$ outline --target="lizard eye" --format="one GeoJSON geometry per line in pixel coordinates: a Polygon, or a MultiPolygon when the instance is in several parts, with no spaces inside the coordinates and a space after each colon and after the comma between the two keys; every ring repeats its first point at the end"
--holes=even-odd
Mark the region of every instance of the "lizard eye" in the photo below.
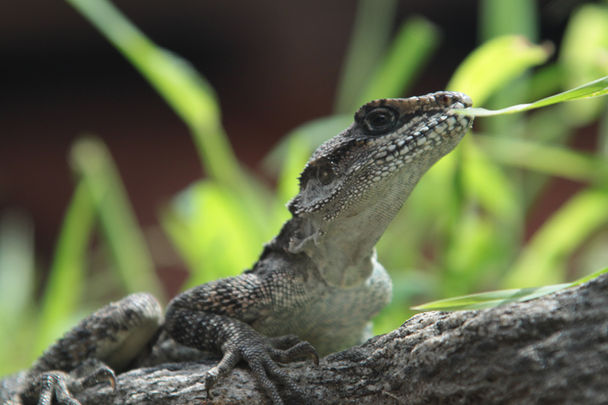
{"type": "Polygon", "coordinates": [[[383,107],[378,107],[369,111],[364,117],[363,122],[367,131],[373,134],[378,134],[386,132],[394,128],[397,122],[397,115],[395,111],[389,108],[383,107]]]}
{"type": "Polygon", "coordinates": [[[334,173],[332,168],[330,164],[322,164],[324,165],[320,165],[317,169],[316,176],[318,180],[322,185],[325,185],[330,184],[334,177],[334,173]]]}

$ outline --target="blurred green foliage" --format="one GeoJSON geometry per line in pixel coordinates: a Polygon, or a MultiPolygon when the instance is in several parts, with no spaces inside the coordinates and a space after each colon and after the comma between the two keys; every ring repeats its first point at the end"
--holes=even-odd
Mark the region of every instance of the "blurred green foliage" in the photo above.
{"type": "Polygon", "coordinates": [[[443,299],[420,305],[414,307],[411,309],[429,311],[453,311],[467,309],[484,309],[515,302],[522,302],[534,299],[563,289],[577,286],[608,272],[608,268],[604,269],[583,277],[573,282],[533,287],[514,289],[509,289],[479,293],[443,299]]]}
{"type": "MultiPolygon", "coordinates": [[[[475,134],[466,137],[456,151],[439,162],[421,181],[378,245],[378,255],[394,280],[394,301],[379,316],[376,323],[377,334],[396,328],[412,314],[410,306],[423,301],[499,288],[522,288],[563,282],[605,267],[608,214],[608,130],[605,99],[558,105],[524,115],[477,120],[475,134]],[[526,218],[552,175],[581,181],[584,186],[533,232],[526,228],[526,218]],[[567,144],[578,128],[599,121],[599,146],[595,153],[573,151],[567,144]]],[[[263,244],[275,235],[289,215],[283,204],[297,192],[297,176],[313,149],[348,125],[355,107],[371,98],[404,95],[440,41],[441,29],[420,17],[405,21],[390,38],[395,0],[361,0],[336,100],[336,114],[318,119],[293,130],[269,155],[264,166],[279,178],[276,192],[244,170],[235,157],[221,124],[219,105],[210,85],[188,62],[151,42],[106,0],[66,0],[82,13],[144,76],[189,127],[208,177],[191,185],[160,211],[160,223],[191,273],[185,287],[240,273],[255,261],[263,244]]],[[[18,213],[3,212],[0,224],[0,376],[27,366],[42,350],[118,284],[125,293],[146,289],[164,298],[143,237],[130,208],[112,160],[101,141],[88,136],[74,144],[70,160],[77,177],[72,201],[67,209],[42,300],[36,304],[32,225],[18,213]],[[97,231],[107,252],[107,267],[116,277],[86,274],[91,259],[90,240],[97,231]]],[[[501,0],[480,1],[480,46],[463,61],[446,88],[469,93],[477,106],[499,107],[529,101],[608,75],[608,7],[604,4],[584,4],[572,14],[558,57],[547,64],[552,47],[536,45],[535,2],[513,0],[505,11],[501,0]]]]}

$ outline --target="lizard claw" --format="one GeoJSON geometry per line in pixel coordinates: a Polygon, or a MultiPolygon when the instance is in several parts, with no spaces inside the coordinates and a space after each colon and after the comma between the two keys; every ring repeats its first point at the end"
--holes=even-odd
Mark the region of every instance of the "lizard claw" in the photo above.
{"type": "Polygon", "coordinates": [[[205,375],[205,388],[208,398],[211,399],[212,397],[210,390],[217,381],[220,378],[228,374],[236,365],[240,359],[240,357],[237,352],[233,351],[226,351],[221,361],[214,367],[208,370],[205,375]]]}
{"type": "Polygon", "coordinates": [[[37,380],[33,382],[30,395],[34,398],[37,396],[35,392],[39,392],[38,405],[51,405],[54,396],[56,398],[58,403],[64,405],[80,405],[80,402],[73,397],[68,387],[68,385],[72,380],[70,376],[64,372],[60,371],[50,371],[41,374],[37,380]]]}
{"type": "Polygon", "coordinates": [[[215,367],[205,372],[204,382],[206,394],[208,399],[212,399],[213,397],[212,392],[211,394],[211,389],[216,382],[218,378],[218,375],[216,371],[215,373],[215,367]]]}
{"type": "Polygon", "coordinates": [[[273,360],[283,363],[286,363],[305,359],[309,358],[313,361],[315,365],[319,365],[319,356],[315,348],[307,341],[302,341],[298,340],[293,346],[284,349],[272,348],[269,353],[273,360]]]}
{"type": "Polygon", "coordinates": [[[92,373],[82,379],[81,384],[82,388],[88,388],[105,382],[109,383],[109,384],[114,392],[116,391],[117,382],[116,380],[116,376],[113,370],[106,366],[102,366],[96,370],[92,373]]]}
{"type": "Polygon", "coordinates": [[[89,361],[84,363],[78,368],[69,373],[57,370],[53,370],[45,372],[34,378],[24,394],[27,403],[36,402],[40,405],[51,405],[54,397],[59,405],[81,405],[74,395],[86,389],[97,385],[106,382],[111,386],[113,391],[116,392],[116,377],[114,371],[105,365],[95,361],[89,361]],[[90,368],[94,366],[93,372],[90,368]]]}
{"type": "Polygon", "coordinates": [[[285,363],[311,358],[317,365],[319,358],[317,352],[311,344],[292,335],[275,338],[267,338],[252,331],[253,333],[225,343],[223,347],[224,355],[221,361],[217,365],[206,372],[205,377],[205,387],[208,399],[212,398],[210,390],[217,381],[231,371],[241,359],[246,361],[249,366],[254,377],[258,383],[272,400],[273,405],[282,405],[283,401],[274,382],[269,377],[277,380],[291,391],[296,393],[299,397],[305,398],[306,394],[298,385],[294,383],[285,371],[278,366],[276,362],[285,363]]]}

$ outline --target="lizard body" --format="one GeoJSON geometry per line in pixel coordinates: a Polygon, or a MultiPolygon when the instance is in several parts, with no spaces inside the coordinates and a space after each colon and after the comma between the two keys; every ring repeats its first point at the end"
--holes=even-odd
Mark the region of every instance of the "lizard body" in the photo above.
{"type": "Polygon", "coordinates": [[[275,405],[283,402],[273,381],[277,380],[300,394],[305,395],[276,364],[309,358],[318,361],[317,351],[323,355],[360,343],[370,336],[370,319],[391,300],[391,283],[388,274],[376,259],[374,246],[423,174],[439,159],[454,148],[471,125],[472,119],[452,112],[471,104],[470,99],[461,93],[437,92],[426,96],[371,101],[359,109],[351,126],[319,147],[312,155],[300,177],[300,193],[287,205],[292,215],[275,238],[267,244],[253,268],[240,275],[197,286],[175,297],[169,304],[163,322],[160,307],[154,298],[146,294],[136,294],[103,308],[82,322],[45,352],[14,390],[13,401],[49,405],[54,397],[61,404],[77,404],[71,393],[104,381],[115,383],[114,370],[121,371],[133,366],[141,346],[161,332],[180,344],[197,349],[220,351],[223,359],[203,376],[207,391],[241,360],[247,361],[252,373],[275,405]],[[89,370],[80,372],[83,362],[89,370]]]}

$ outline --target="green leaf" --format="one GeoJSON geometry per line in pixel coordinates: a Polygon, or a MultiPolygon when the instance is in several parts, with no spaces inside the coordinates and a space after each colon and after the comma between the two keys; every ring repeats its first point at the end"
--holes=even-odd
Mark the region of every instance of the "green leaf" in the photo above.
{"type": "Polygon", "coordinates": [[[547,284],[564,279],[565,259],[571,255],[592,233],[608,222],[608,191],[600,189],[587,189],[576,194],[546,221],[526,246],[504,281],[504,285],[508,287],[522,287],[547,284]]]}
{"type": "MultiPolygon", "coordinates": [[[[207,175],[220,186],[232,190],[238,200],[248,207],[242,212],[248,212],[255,227],[243,232],[256,232],[260,229],[274,226],[275,218],[282,216],[274,209],[268,210],[275,205],[268,202],[272,199],[267,189],[257,180],[246,173],[237,161],[221,123],[220,108],[212,88],[202,76],[184,59],[156,45],[134,26],[107,0],[66,0],[90,20],[111,43],[117,48],[150,83],[189,127],[207,175]]],[[[109,242],[117,258],[130,256],[120,252],[120,242],[122,235],[113,233],[109,242]]],[[[139,257],[140,275],[147,273],[144,255],[139,248],[139,253],[133,252],[134,257],[139,257]]]]}
{"type": "Polygon", "coordinates": [[[485,284],[490,277],[498,270],[504,269],[510,261],[517,233],[512,230],[519,224],[508,223],[502,226],[497,225],[497,221],[491,215],[479,215],[479,209],[475,208],[464,209],[455,223],[450,228],[450,240],[442,250],[438,265],[442,271],[442,288],[441,295],[452,294],[465,294],[485,284]]]}
{"type": "Polygon", "coordinates": [[[462,165],[463,183],[470,200],[478,200],[481,205],[491,214],[505,222],[517,221],[521,213],[521,209],[518,205],[519,200],[512,179],[488,156],[481,151],[477,142],[477,135],[463,145],[463,153],[467,160],[462,165]]]}
{"type": "MultiPolygon", "coordinates": [[[[502,0],[484,0],[479,3],[480,21],[480,39],[484,42],[493,38],[505,35],[521,35],[533,43],[538,40],[539,21],[536,2],[525,0],[511,0],[506,2],[502,0]]],[[[502,86],[499,91],[493,93],[486,106],[492,108],[499,106],[513,104],[523,99],[527,94],[529,89],[531,76],[530,72],[524,72],[506,86],[502,86]]],[[[509,134],[510,137],[518,137],[523,134],[517,130],[523,128],[524,117],[518,116],[507,116],[483,122],[483,128],[498,136],[509,134]]]]}
{"type": "Polygon", "coordinates": [[[220,109],[215,95],[210,85],[192,66],[188,61],[156,45],[128,20],[107,0],[66,0],[87,18],[133,65],[149,82],[189,127],[193,137],[207,174],[221,182],[236,189],[245,189],[249,187],[246,182],[221,124],[220,109]]]}
{"type": "Polygon", "coordinates": [[[489,308],[514,302],[520,302],[529,300],[561,290],[570,286],[567,282],[563,284],[553,285],[542,287],[518,289],[501,290],[489,292],[474,294],[435,301],[414,307],[411,309],[425,311],[438,310],[445,311],[468,310],[473,310],[489,308]]]}
{"type": "MultiPolygon", "coordinates": [[[[272,221],[272,216],[266,213],[267,222],[263,223],[257,220],[258,215],[253,214],[248,203],[243,201],[240,195],[212,181],[207,180],[195,183],[177,197],[169,208],[163,211],[162,222],[174,245],[187,263],[192,274],[186,286],[192,286],[220,278],[238,274],[255,262],[264,243],[279,231],[281,223],[277,221],[272,221]]],[[[268,205],[270,211],[279,210],[272,202],[268,205]]]]}
{"type": "Polygon", "coordinates": [[[79,302],[83,288],[85,273],[85,258],[88,244],[90,240],[94,224],[94,208],[92,200],[85,184],[81,181],[77,185],[65,214],[57,243],[54,252],[54,256],[42,301],[36,338],[35,349],[36,355],[40,354],[45,348],[65,331],[68,324],[73,321],[73,314],[77,312],[79,302]]]}
{"type": "MultiPolygon", "coordinates": [[[[448,85],[449,90],[461,91],[471,96],[475,104],[483,104],[492,95],[501,90],[504,86],[520,76],[528,69],[545,61],[550,53],[545,47],[530,44],[523,36],[508,35],[495,38],[484,43],[466,58],[457,69],[448,85]]],[[[456,224],[463,205],[472,202],[478,203],[503,223],[509,222],[516,226],[520,221],[519,215],[520,211],[517,206],[518,197],[512,184],[501,168],[482,156],[472,139],[465,138],[455,152],[446,157],[435,166],[445,166],[446,162],[455,160],[456,171],[452,176],[459,181],[451,181],[447,186],[450,194],[459,197],[451,197],[452,223],[456,224]]],[[[446,230],[455,238],[459,237],[454,232],[459,226],[446,230]]]]}
{"type": "Polygon", "coordinates": [[[531,103],[516,105],[497,110],[490,110],[482,108],[467,108],[454,111],[459,114],[478,117],[485,116],[491,116],[517,113],[568,101],[580,100],[582,99],[602,96],[608,94],[608,76],[606,76],[575,88],[531,103]]]}
{"type": "Polygon", "coordinates": [[[602,275],[603,274],[608,273],[608,268],[607,268],[600,270],[591,274],[582,277],[572,282],[569,286],[574,287],[572,286],[577,286],[589,281],[590,281],[602,275]]]}
{"type": "Polygon", "coordinates": [[[475,134],[475,142],[483,152],[487,156],[498,162],[512,166],[579,181],[603,183],[608,184],[608,160],[587,153],[572,150],[561,146],[557,146],[521,139],[500,138],[475,134]]]}
{"type": "Polygon", "coordinates": [[[561,290],[579,285],[598,277],[603,274],[608,273],[608,268],[606,268],[572,282],[545,286],[516,289],[501,290],[468,295],[435,301],[417,306],[411,309],[422,311],[440,310],[442,311],[473,310],[489,308],[515,302],[523,302],[544,296],[561,290]]]}
{"type": "Polygon", "coordinates": [[[484,40],[488,40],[502,35],[513,34],[523,35],[531,40],[535,38],[538,30],[537,23],[536,3],[528,0],[512,0],[508,1],[500,0],[484,0],[479,3],[480,19],[480,37],[484,40]]]}
{"type": "Polygon", "coordinates": [[[22,213],[11,209],[0,210],[0,376],[15,372],[20,368],[29,366],[35,356],[32,343],[32,335],[34,315],[33,307],[35,254],[34,249],[34,231],[31,219],[22,213]]]}
{"type": "Polygon", "coordinates": [[[380,98],[399,97],[409,87],[437,47],[439,40],[439,32],[433,24],[422,18],[413,18],[403,23],[400,29],[375,73],[372,77],[357,104],[363,104],[371,100],[380,98]]]}
{"type": "Polygon", "coordinates": [[[4,321],[17,319],[27,309],[28,301],[33,298],[34,286],[34,232],[31,219],[18,211],[6,210],[0,214],[0,319],[4,321]]]}
{"type": "MultiPolygon", "coordinates": [[[[608,75],[608,8],[606,4],[585,4],[576,10],[571,17],[563,37],[559,60],[563,73],[563,83],[565,88],[571,88],[590,81],[595,78],[608,75]]],[[[594,120],[602,113],[605,100],[588,100],[580,103],[564,105],[563,112],[573,125],[582,126],[594,120]]]]}
{"type": "Polygon", "coordinates": [[[108,151],[100,141],[93,138],[84,138],[75,143],[71,152],[71,161],[93,203],[95,211],[99,218],[104,237],[110,248],[115,264],[115,269],[122,283],[128,292],[147,291],[162,299],[164,292],[155,273],[154,267],[144,239],[131,208],[126,194],[108,151]]]}
{"type": "Polygon", "coordinates": [[[340,81],[335,102],[335,113],[352,113],[358,107],[357,103],[360,98],[370,76],[377,67],[387,46],[397,3],[395,0],[359,0],[351,38],[340,77],[340,81]]]}
{"type": "Polygon", "coordinates": [[[544,63],[550,55],[550,50],[546,47],[531,44],[522,36],[508,35],[496,38],[486,42],[469,55],[458,68],[447,87],[450,90],[464,92],[471,97],[475,105],[484,104],[489,96],[520,75],[530,67],[544,63]]]}

